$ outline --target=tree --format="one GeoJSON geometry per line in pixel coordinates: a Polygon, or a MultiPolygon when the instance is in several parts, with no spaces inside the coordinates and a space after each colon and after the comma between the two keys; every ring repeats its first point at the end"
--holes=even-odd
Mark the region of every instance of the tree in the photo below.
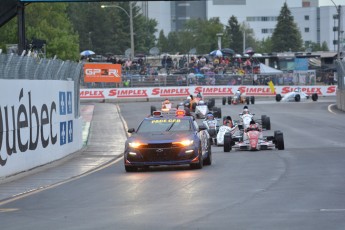
{"type": "Polygon", "coordinates": [[[224,33],[224,27],[220,22],[219,18],[217,16],[216,18],[212,18],[208,20],[194,19],[189,20],[185,23],[184,30],[190,32],[192,35],[196,50],[197,50],[199,54],[205,54],[210,52],[218,48],[217,40],[218,40],[216,33],[224,33]]]}
{"type": "MultiPolygon", "coordinates": [[[[256,52],[261,52],[259,51],[260,43],[255,38],[253,29],[251,28],[250,27],[248,23],[242,23],[240,27],[241,33],[245,35],[245,40],[244,38],[245,43],[245,47],[244,48],[252,47],[256,52]]],[[[238,53],[242,53],[240,48],[240,51],[239,49],[238,53]]],[[[243,43],[242,46],[243,48],[243,43]]],[[[244,53],[244,50],[243,51],[244,53]]]]}
{"type": "Polygon", "coordinates": [[[272,41],[271,37],[268,37],[263,39],[259,42],[258,43],[258,47],[256,49],[257,52],[260,53],[271,53],[272,51],[272,41]]]}
{"type": "Polygon", "coordinates": [[[161,53],[168,52],[169,48],[168,44],[168,40],[165,36],[163,30],[161,30],[159,34],[158,40],[157,42],[157,46],[161,52],[161,53]]]}
{"type": "MultiPolygon", "coordinates": [[[[54,57],[56,54],[58,58],[65,60],[66,59],[75,60],[79,58],[79,38],[77,33],[73,29],[73,27],[66,15],[67,7],[67,3],[56,3],[52,4],[40,3],[34,3],[26,6],[25,14],[26,18],[25,24],[26,30],[26,36],[29,43],[34,39],[46,40],[46,57],[54,57]]],[[[7,43],[14,44],[18,43],[17,30],[17,18],[14,18],[11,22],[0,28],[0,39],[2,47],[7,43]]]]}
{"type": "Polygon", "coordinates": [[[303,43],[300,31],[299,31],[297,26],[293,19],[291,12],[288,8],[286,1],[281,9],[277,24],[272,35],[272,51],[276,52],[291,51],[299,51],[303,48],[303,43]]]}
{"type": "Polygon", "coordinates": [[[241,53],[241,52],[243,49],[243,33],[240,28],[240,26],[236,17],[232,15],[228,21],[228,24],[225,29],[225,33],[224,40],[225,40],[223,44],[227,47],[231,48],[237,53],[241,53]]]}

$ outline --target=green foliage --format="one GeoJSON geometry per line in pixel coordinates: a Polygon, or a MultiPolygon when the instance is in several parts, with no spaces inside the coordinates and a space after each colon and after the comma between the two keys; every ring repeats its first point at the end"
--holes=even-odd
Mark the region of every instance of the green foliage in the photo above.
{"type": "Polygon", "coordinates": [[[168,39],[165,36],[163,30],[161,30],[159,34],[158,40],[157,42],[157,46],[159,49],[161,54],[162,53],[167,52],[169,49],[168,43],[168,39]]]}
{"type": "Polygon", "coordinates": [[[293,20],[293,17],[286,3],[285,2],[283,6],[281,9],[277,24],[272,36],[272,51],[276,52],[293,51],[300,51],[302,48],[303,40],[302,42],[301,34],[296,24],[293,20]]]}
{"type": "Polygon", "coordinates": [[[269,37],[262,39],[262,41],[258,42],[258,47],[257,45],[256,52],[259,53],[271,53],[272,51],[272,41],[271,37],[269,37]]]}
{"type": "MultiPolygon", "coordinates": [[[[46,40],[46,57],[54,57],[56,54],[59,59],[66,59],[75,60],[79,58],[79,53],[78,34],[73,31],[72,25],[66,15],[67,3],[61,3],[47,4],[43,3],[37,3],[26,5],[25,12],[26,37],[29,43],[34,39],[46,40]]],[[[7,44],[18,44],[17,29],[17,19],[15,18],[9,23],[0,28],[0,34],[1,46],[3,47],[7,44]]]]}
{"type": "Polygon", "coordinates": [[[228,21],[228,25],[226,26],[224,39],[225,41],[221,44],[225,44],[221,46],[231,48],[237,53],[241,53],[241,52],[243,49],[243,33],[241,30],[240,26],[236,17],[232,15],[228,21]]]}

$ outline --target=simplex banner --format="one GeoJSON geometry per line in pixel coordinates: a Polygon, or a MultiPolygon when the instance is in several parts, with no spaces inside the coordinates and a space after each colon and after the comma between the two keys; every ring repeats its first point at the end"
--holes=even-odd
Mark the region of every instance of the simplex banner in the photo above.
{"type": "Polygon", "coordinates": [[[179,86],[165,87],[134,88],[106,88],[80,89],[80,99],[125,99],[140,98],[181,97],[186,97],[189,95],[195,95],[199,92],[201,92],[203,96],[211,96],[215,97],[228,96],[232,96],[238,89],[244,94],[250,96],[274,96],[279,93],[283,95],[291,91],[300,90],[310,95],[316,93],[320,96],[336,96],[337,85],[323,86],[274,86],[275,90],[273,93],[269,86],[197,86],[183,87],[179,86]]]}

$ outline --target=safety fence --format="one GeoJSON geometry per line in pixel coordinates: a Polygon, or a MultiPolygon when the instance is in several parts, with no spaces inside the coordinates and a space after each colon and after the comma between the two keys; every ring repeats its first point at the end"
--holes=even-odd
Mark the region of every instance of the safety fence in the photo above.
{"type": "Polygon", "coordinates": [[[84,64],[70,61],[64,61],[56,59],[49,59],[26,56],[22,55],[22,56],[12,53],[10,54],[0,54],[0,79],[13,79],[18,80],[22,79],[31,80],[59,80],[74,81],[74,102],[76,114],[74,115],[79,116],[79,100],[80,82],[80,78],[82,75],[82,68],[84,64]]]}
{"type": "Polygon", "coordinates": [[[171,75],[164,74],[154,75],[122,74],[122,83],[89,83],[81,82],[83,88],[118,88],[129,87],[133,88],[140,87],[160,87],[183,86],[221,86],[256,85],[268,85],[268,82],[272,81],[274,85],[304,86],[307,85],[333,85],[337,82],[318,82],[314,71],[305,71],[303,72],[299,71],[299,72],[279,74],[246,74],[242,75],[232,74],[214,74],[210,75],[194,74],[169,74],[171,75]]]}

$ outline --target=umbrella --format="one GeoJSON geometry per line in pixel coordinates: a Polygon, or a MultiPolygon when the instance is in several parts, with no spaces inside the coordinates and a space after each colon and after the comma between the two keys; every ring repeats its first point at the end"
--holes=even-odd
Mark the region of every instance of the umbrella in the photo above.
{"type": "Polygon", "coordinates": [[[209,53],[211,54],[208,55],[215,56],[223,56],[223,53],[219,50],[215,50],[209,53]]]}
{"type": "Polygon", "coordinates": [[[96,53],[90,50],[86,50],[84,51],[83,51],[79,54],[82,56],[89,56],[94,54],[96,53]]]}
{"type": "Polygon", "coordinates": [[[255,53],[254,49],[252,47],[248,47],[245,51],[245,54],[247,54],[251,55],[255,53]]]}
{"type": "Polygon", "coordinates": [[[222,50],[221,48],[221,52],[224,54],[233,55],[235,54],[235,51],[232,49],[228,48],[224,48],[222,50]]]}

